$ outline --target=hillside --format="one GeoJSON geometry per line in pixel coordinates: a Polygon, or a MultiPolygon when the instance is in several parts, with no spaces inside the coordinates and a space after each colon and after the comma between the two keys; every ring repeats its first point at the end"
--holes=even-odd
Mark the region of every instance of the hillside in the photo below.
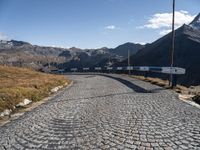
{"type": "Polygon", "coordinates": [[[0,41],[0,64],[3,65],[32,68],[38,70],[59,69],[57,68],[64,69],[69,69],[72,67],[81,67],[83,66],[88,67],[101,66],[108,65],[109,62],[113,63],[116,62],[120,62],[127,58],[127,52],[129,48],[131,54],[133,54],[143,47],[142,45],[138,44],[130,43],[126,43],[115,48],[111,49],[105,47],[97,49],[82,49],[74,47],[67,49],[66,48],[48,47],[33,45],[27,42],[11,40],[12,41],[0,41]]]}
{"type": "Polygon", "coordinates": [[[136,53],[141,49],[144,48],[144,45],[138,44],[136,44],[128,42],[129,43],[127,43],[120,45],[117,47],[113,49],[110,49],[108,50],[112,53],[114,53],[118,55],[122,56],[126,58],[128,55],[128,50],[130,51],[130,55],[132,55],[136,53]]]}
{"type": "Polygon", "coordinates": [[[40,69],[51,64],[56,66],[56,65],[65,61],[71,57],[69,56],[58,56],[66,50],[62,48],[48,47],[37,46],[26,42],[20,41],[10,40],[12,41],[0,41],[0,64],[3,65],[16,66],[23,67],[27,67],[36,69],[40,69]]]}
{"type": "MultiPolygon", "coordinates": [[[[179,79],[179,83],[189,86],[192,85],[199,85],[200,83],[200,66],[199,68],[200,60],[200,30],[196,27],[200,25],[200,23],[198,22],[193,21],[190,25],[184,25],[175,31],[175,43],[174,62],[174,66],[186,68],[186,74],[181,76],[179,79]]],[[[152,43],[147,46],[131,57],[131,64],[135,66],[170,66],[170,60],[171,40],[171,36],[172,38],[171,32],[163,37],[152,43]]],[[[127,60],[125,60],[125,61],[117,65],[123,65],[127,64],[127,60]]],[[[200,15],[196,16],[200,18],[200,15]]],[[[196,17],[195,20],[199,20],[196,17]]]]}
{"type": "Polygon", "coordinates": [[[63,76],[46,74],[34,71],[27,69],[12,67],[0,66],[0,112],[7,108],[8,109],[13,109],[13,107],[24,99],[29,99],[33,101],[38,101],[49,95],[50,90],[55,87],[58,86],[63,85],[68,82],[70,81],[63,76]]]}

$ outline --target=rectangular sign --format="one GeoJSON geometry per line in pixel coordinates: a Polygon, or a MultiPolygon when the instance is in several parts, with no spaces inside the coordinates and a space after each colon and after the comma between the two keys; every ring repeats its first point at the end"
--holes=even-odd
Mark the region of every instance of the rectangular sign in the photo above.
{"type": "Polygon", "coordinates": [[[114,68],[112,67],[107,67],[107,70],[112,70],[114,68]]]}
{"type": "Polygon", "coordinates": [[[84,71],[85,69],[85,71],[90,69],[88,68],[83,68],[84,71]]]}
{"type": "Polygon", "coordinates": [[[128,70],[133,70],[133,67],[132,66],[128,66],[127,69],[128,70]]]}
{"type": "Polygon", "coordinates": [[[172,74],[170,73],[175,74],[185,74],[186,70],[184,68],[172,67],[162,67],[162,73],[172,74]]]}
{"type": "Polygon", "coordinates": [[[101,67],[95,67],[95,70],[101,70],[101,67]]]}
{"type": "Polygon", "coordinates": [[[122,70],[124,68],[120,67],[117,67],[117,70],[122,70]]]}
{"type": "Polygon", "coordinates": [[[149,67],[143,66],[138,68],[140,69],[138,70],[143,71],[149,71],[149,67]]]}
{"type": "Polygon", "coordinates": [[[71,71],[77,71],[77,68],[71,68],[71,71]]]}

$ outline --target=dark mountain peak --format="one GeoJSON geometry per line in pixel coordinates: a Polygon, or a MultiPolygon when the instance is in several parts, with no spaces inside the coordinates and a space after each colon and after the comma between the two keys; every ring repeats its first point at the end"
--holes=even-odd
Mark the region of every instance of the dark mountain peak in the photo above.
{"type": "Polygon", "coordinates": [[[142,45],[137,43],[137,44],[129,42],[125,43],[121,45],[120,45],[114,49],[119,49],[124,48],[122,49],[126,48],[127,50],[130,49],[137,47],[137,50],[139,48],[140,50],[140,47],[144,46],[142,45]]]}
{"type": "Polygon", "coordinates": [[[30,43],[22,41],[11,40],[7,42],[11,44],[14,46],[19,46],[26,45],[30,45],[30,43]]]}
{"type": "Polygon", "coordinates": [[[200,23],[200,13],[199,13],[190,24],[196,23],[200,23]]]}
{"type": "Polygon", "coordinates": [[[108,50],[108,48],[106,47],[103,47],[99,49],[103,50],[108,50]]]}
{"type": "MultiPolygon", "coordinates": [[[[199,43],[200,39],[200,28],[199,30],[196,28],[190,25],[183,24],[182,26],[175,30],[175,36],[176,38],[180,37],[185,36],[191,39],[192,40],[198,41],[199,43]]],[[[168,33],[168,34],[164,36],[152,43],[152,44],[155,43],[159,44],[161,41],[171,38],[172,32],[168,33]]]]}
{"type": "Polygon", "coordinates": [[[200,30],[200,12],[189,25],[194,28],[200,30]]]}
{"type": "Polygon", "coordinates": [[[126,43],[125,43],[121,45],[120,45],[117,47],[124,46],[129,46],[142,45],[138,43],[134,43],[128,42],[126,43]]]}
{"type": "Polygon", "coordinates": [[[110,49],[109,51],[115,54],[120,55],[124,57],[127,57],[128,53],[128,49],[129,50],[131,55],[135,54],[136,53],[141,49],[144,48],[144,45],[132,43],[131,42],[127,42],[127,43],[120,45],[117,47],[113,49],[110,49]]]}
{"type": "Polygon", "coordinates": [[[31,44],[27,42],[21,41],[11,40],[9,41],[5,40],[1,40],[0,43],[0,49],[11,48],[24,47],[31,46],[31,44]]]}
{"type": "Polygon", "coordinates": [[[178,29],[177,29],[176,33],[177,35],[175,36],[185,36],[191,40],[198,42],[200,42],[200,23],[199,26],[199,30],[196,25],[196,27],[190,25],[186,25],[184,24],[183,26],[178,29]]]}
{"type": "Polygon", "coordinates": [[[74,51],[81,51],[81,49],[80,48],[72,47],[70,48],[69,49],[69,50],[74,51]]]}

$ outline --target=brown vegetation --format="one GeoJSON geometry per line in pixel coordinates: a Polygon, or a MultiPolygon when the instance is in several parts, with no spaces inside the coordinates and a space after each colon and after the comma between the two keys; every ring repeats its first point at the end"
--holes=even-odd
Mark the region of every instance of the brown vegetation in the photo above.
{"type": "Polygon", "coordinates": [[[70,82],[64,76],[58,75],[54,75],[42,73],[27,69],[23,68],[12,67],[0,66],[0,112],[7,108],[9,109],[13,109],[13,106],[20,102],[25,98],[29,99],[33,101],[38,101],[46,97],[50,94],[51,89],[57,86],[63,85],[67,82],[70,82]]]}
{"type": "MultiPolygon", "coordinates": [[[[186,95],[192,95],[196,96],[192,98],[195,102],[200,103],[199,100],[200,102],[199,98],[200,100],[199,96],[200,98],[200,86],[191,86],[188,88],[184,86],[180,85],[178,85],[172,90],[174,90],[178,93],[186,95]]],[[[149,77],[145,78],[144,76],[132,76],[132,77],[145,81],[149,82],[156,85],[161,86],[165,88],[170,88],[169,86],[169,82],[168,80],[164,80],[157,78],[153,78],[149,77]]]]}

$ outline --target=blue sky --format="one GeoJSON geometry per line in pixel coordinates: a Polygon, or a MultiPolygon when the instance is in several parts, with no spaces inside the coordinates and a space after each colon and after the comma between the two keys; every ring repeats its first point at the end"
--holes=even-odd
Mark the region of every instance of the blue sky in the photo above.
{"type": "MultiPolygon", "coordinates": [[[[169,27],[171,19],[170,14],[172,7],[172,0],[0,0],[0,39],[13,39],[26,41],[38,45],[69,47],[73,46],[83,48],[115,47],[126,42],[145,43],[152,42],[166,33],[171,29],[169,27]]],[[[177,22],[177,27],[184,23],[188,23],[196,15],[200,12],[200,0],[176,0],[177,22]]]]}

